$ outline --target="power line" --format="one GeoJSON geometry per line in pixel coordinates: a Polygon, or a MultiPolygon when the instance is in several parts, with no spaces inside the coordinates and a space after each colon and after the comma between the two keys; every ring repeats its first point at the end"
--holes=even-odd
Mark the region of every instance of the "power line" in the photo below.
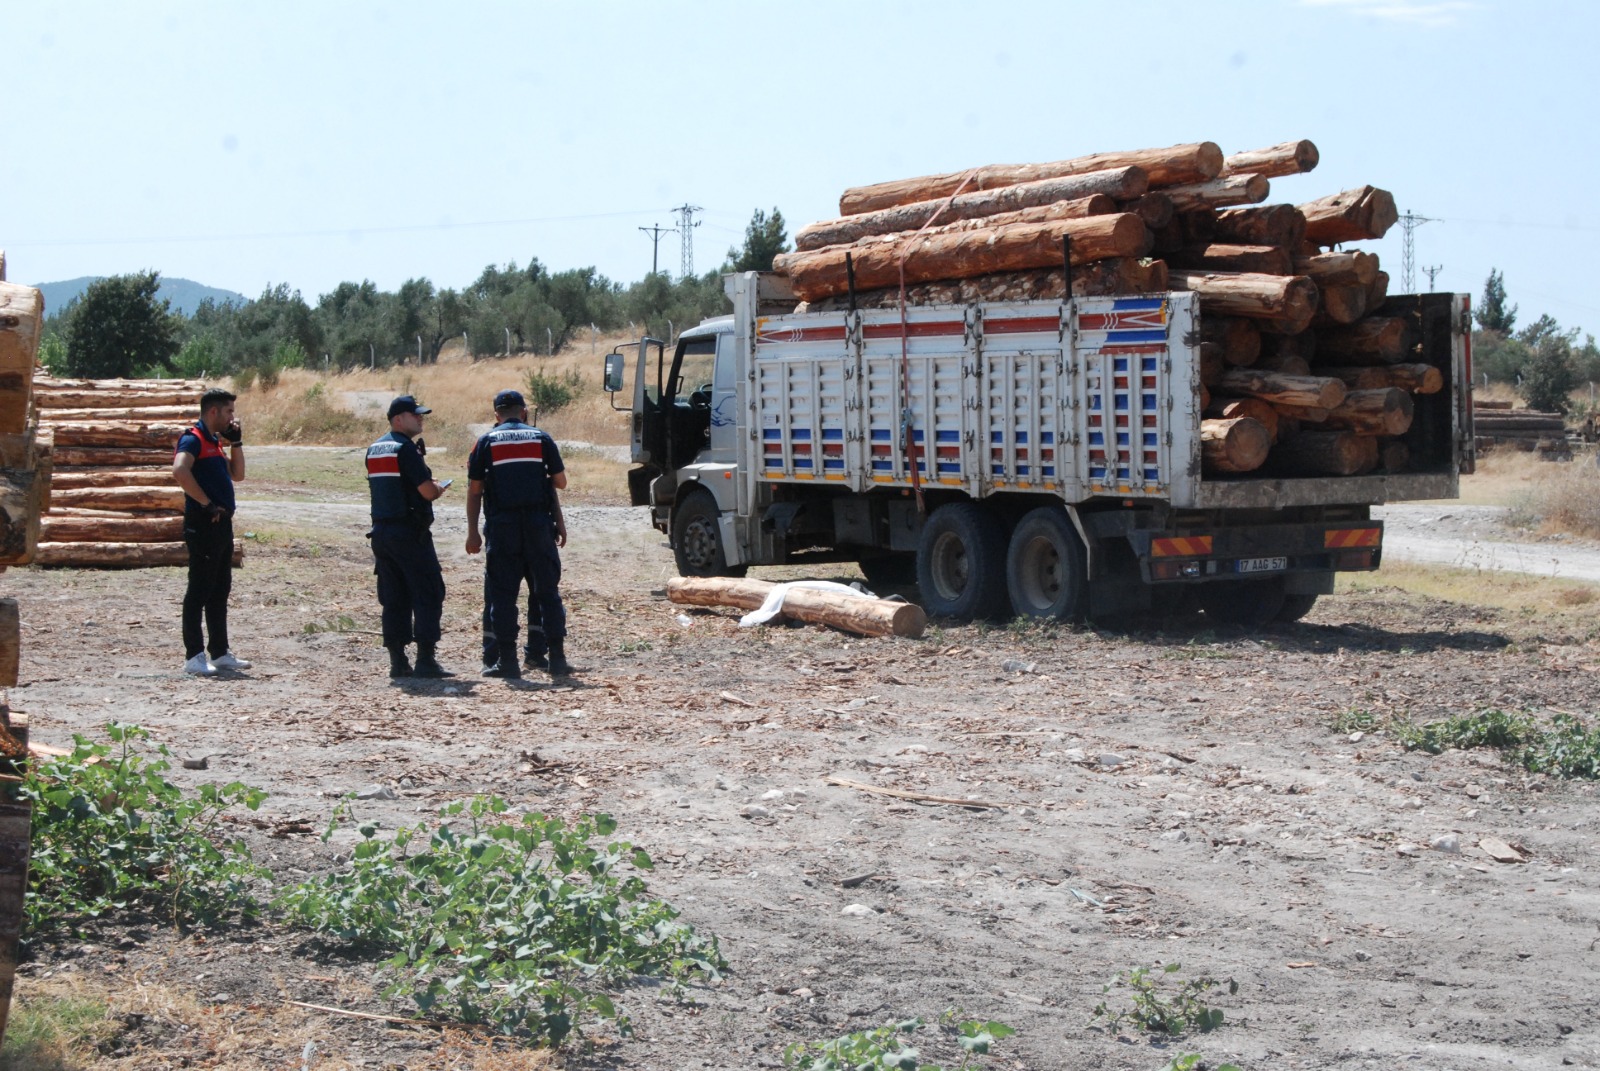
{"type": "Polygon", "coordinates": [[[1402,293],[1409,294],[1415,293],[1414,232],[1417,227],[1425,223],[1435,221],[1425,217],[1417,216],[1408,210],[1399,220],[1403,233],[1402,268],[1402,293]]]}
{"type": "Polygon", "coordinates": [[[664,234],[677,233],[677,228],[661,228],[658,223],[650,227],[640,227],[636,228],[652,237],[652,275],[657,274],[658,270],[658,255],[660,238],[664,234]]]}
{"type": "Polygon", "coordinates": [[[653,209],[501,220],[492,220],[364,227],[349,227],[315,230],[202,235],[154,236],[121,238],[10,240],[7,245],[10,249],[44,247],[101,246],[132,244],[165,244],[335,237],[372,234],[405,233],[485,227],[499,227],[546,223],[572,222],[644,215],[660,209],[653,209]]]}
{"type": "Polygon", "coordinates": [[[680,221],[678,231],[682,237],[682,252],[681,273],[684,278],[694,277],[693,248],[693,229],[700,226],[700,222],[693,219],[695,213],[705,211],[699,206],[694,206],[686,203],[675,210],[679,213],[680,221]]]}

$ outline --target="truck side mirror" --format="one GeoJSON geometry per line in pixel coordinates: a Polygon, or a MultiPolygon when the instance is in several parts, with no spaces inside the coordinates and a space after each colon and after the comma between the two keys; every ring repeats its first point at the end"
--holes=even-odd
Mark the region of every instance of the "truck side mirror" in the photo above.
{"type": "Polygon", "coordinates": [[[622,390],[624,377],[624,354],[614,352],[606,356],[604,366],[603,391],[613,394],[622,390]]]}

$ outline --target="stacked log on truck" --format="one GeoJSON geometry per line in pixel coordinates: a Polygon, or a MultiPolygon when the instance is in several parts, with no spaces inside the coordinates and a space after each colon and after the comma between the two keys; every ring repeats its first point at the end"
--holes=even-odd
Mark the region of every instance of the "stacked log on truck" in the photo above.
{"type": "Polygon", "coordinates": [[[1267,204],[1273,179],[1310,172],[1320,160],[1315,144],[1302,140],[1228,155],[1212,142],[1086,156],[1048,163],[991,166],[847,189],[840,199],[840,217],[803,226],[796,234],[796,251],[776,257],[773,270],[787,276],[804,310],[874,309],[910,305],[1062,298],[1072,296],[1141,295],[1173,290],[1199,293],[1203,318],[1198,390],[1203,405],[1203,466],[1210,476],[1336,476],[1406,471],[1410,458],[1404,440],[1416,410],[1414,396],[1439,393],[1447,371],[1419,361],[1421,322],[1414,303],[1388,296],[1389,278],[1375,255],[1348,246],[1381,238],[1399,218],[1393,195],[1368,185],[1297,204],[1267,204]]]}
{"type": "MultiPolygon", "coordinates": [[[[28,564],[34,557],[50,479],[51,447],[49,432],[41,432],[32,418],[31,395],[44,312],[43,297],[38,290],[5,282],[5,255],[0,252],[0,573],[8,566],[28,564]]],[[[31,808],[15,791],[28,756],[26,715],[11,711],[5,693],[0,691],[0,812],[0,1037],[4,1036],[10,1005],[30,856],[31,808]]],[[[16,599],[0,598],[0,689],[8,690],[19,684],[20,616],[16,599]]]]}
{"type": "MultiPolygon", "coordinates": [[[[36,382],[35,401],[41,426],[53,432],[56,449],[48,510],[43,519],[36,564],[88,568],[178,566],[188,561],[183,535],[184,495],[172,479],[171,470],[177,440],[198,417],[198,402],[207,384],[188,380],[74,380],[40,377],[36,382]]],[[[243,542],[234,541],[233,564],[242,563],[243,542]]]]}
{"type": "Polygon", "coordinates": [[[1568,441],[1565,417],[1559,413],[1513,408],[1512,403],[1483,400],[1474,402],[1474,430],[1478,451],[1486,452],[1498,446],[1525,452],[1537,452],[1543,460],[1573,460],[1572,444],[1568,441]]]}

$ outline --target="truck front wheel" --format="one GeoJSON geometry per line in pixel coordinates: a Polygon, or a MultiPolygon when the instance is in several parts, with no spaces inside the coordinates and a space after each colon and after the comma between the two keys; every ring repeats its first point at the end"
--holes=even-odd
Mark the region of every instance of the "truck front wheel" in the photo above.
{"type": "Polygon", "coordinates": [[[956,502],[937,508],[922,529],[916,559],[918,584],[925,609],[930,615],[964,620],[1000,616],[1006,609],[1007,596],[1005,584],[1006,533],[1000,521],[992,513],[973,502],[956,502]]]}
{"type": "Polygon", "coordinates": [[[743,577],[746,572],[746,566],[728,566],[718,521],[719,513],[715,501],[706,492],[693,492],[679,503],[673,517],[672,539],[675,561],[680,574],[686,577],[743,577]]]}
{"type": "Polygon", "coordinates": [[[1084,546],[1064,509],[1054,506],[1036,508],[1024,516],[1012,534],[1007,554],[1006,581],[1013,609],[1019,615],[1076,622],[1083,620],[1087,606],[1087,561],[1084,546]]]}

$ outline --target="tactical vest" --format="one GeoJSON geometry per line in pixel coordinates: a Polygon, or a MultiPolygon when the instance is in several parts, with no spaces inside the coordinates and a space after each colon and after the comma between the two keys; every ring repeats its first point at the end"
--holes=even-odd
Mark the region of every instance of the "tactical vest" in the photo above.
{"type": "Polygon", "coordinates": [[[366,466],[371,498],[371,514],[373,522],[409,521],[426,526],[432,522],[432,507],[401,474],[401,452],[411,441],[395,431],[370,444],[366,453],[366,466]]]}
{"type": "Polygon", "coordinates": [[[479,442],[480,460],[487,463],[486,504],[490,516],[507,511],[549,510],[550,502],[543,446],[544,434],[539,429],[516,421],[508,421],[486,432],[479,442]]]}

